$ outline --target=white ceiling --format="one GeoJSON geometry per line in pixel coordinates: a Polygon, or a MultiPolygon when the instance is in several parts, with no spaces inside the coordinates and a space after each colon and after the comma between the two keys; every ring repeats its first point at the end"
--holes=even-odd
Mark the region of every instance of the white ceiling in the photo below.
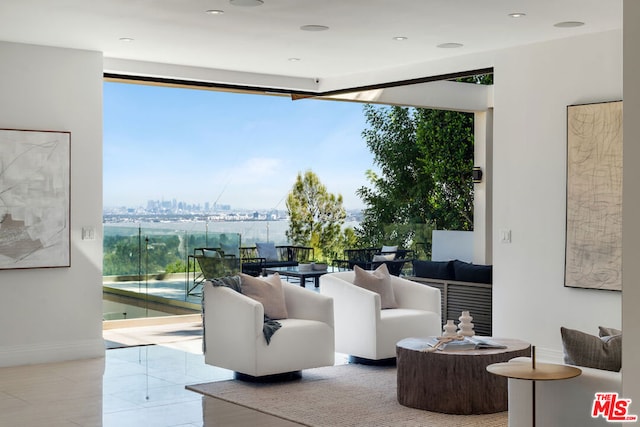
{"type": "Polygon", "coordinates": [[[589,33],[622,28],[622,0],[286,0],[267,0],[259,7],[242,7],[231,5],[228,0],[0,0],[0,40],[7,41],[102,51],[106,59],[121,59],[298,78],[354,82],[354,77],[383,74],[391,69],[412,66],[434,60],[589,33]],[[318,32],[301,31],[300,27],[307,24],[326,25],[330,30],[318,32]],[[585,26],[573,28],[558,28],[553,25],[563,21],[583,21],[585,26]],[[435,46],[443,43],[460,43],[465,46],[455,49],[443,49],[435,46]],[[515,12],[524,12],[527,16],[517,19],[507,16],[515,12]],[[223,10],[224,14],[212,15],[204,12],[213,9],[223,10]],[[403,41],[393,40],[398,36],[408,37],[403,41]],[[123,37],[133,38],[131,42],[120,41],[123,37]]]}

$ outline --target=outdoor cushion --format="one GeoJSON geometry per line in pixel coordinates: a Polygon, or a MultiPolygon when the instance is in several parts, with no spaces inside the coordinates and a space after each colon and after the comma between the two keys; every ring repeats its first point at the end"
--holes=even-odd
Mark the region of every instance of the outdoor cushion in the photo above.
{"type": "Polygon", "coordinates": [[[280,277],[277,273],[264,279],[254,277],[240,272],[241,284],[241,293],[261,303],[264,308],[264,314],[271,319],[284,319],[288,318],[287,307],[286,309],[284,294],[280,277]]]}
{"type": "Polygon", "coordinates": [[[454,274],[454,280],[466,282],[492,284],[492,265],[481,265],[473,264],[458,260],[452,261],[454,274]]]}
{"type": "Polygon", "coordinates": [[[258,253],[258,257],[266,259],[268,261],[278,261],[279,257],[274,243],[270,242],[264,243],[255,243],[258,253]]]}
{"type": "Polygon", "coordinates": [[[390,275],[386,264],[381,264],[377,269],[372,272],[363,269],[358,266],[354,266],[355,277],[353,283],[355,285],[379,294],[381,299],[381,309],[397,308],[397,304],[391,283],[390,275]]]}
{"type": "Polygon", "coordinates": [[[382,246],[381,252],[384,253],[394,253],[398,250],[398,246],[396,245],[392,246],[382,246]]]}
{"type": "Polygon", "coordinates": [[[390,253],[392,254],[378,254],[373,256],[373,262],[379,262],[390,261],[394,260],[395,256],[395,253],[390,253]]]}
{"type": "Polygon", "coordinates": [[[444,280],[453,280],[455,276],[454,277],[453,265],[451,261],[432,261],[414,260],[413,262],[414,276],[420,277],[444,280]]]}
{"type": "Polygon", "coordinates": [[[622,336],[621,334],[610,336],[598,337],[576,330],[561,327],[561,333],[564,351],[564,362],[568,364],[593,368],[612,371],[620,371],[621,365],[622,336]]]}

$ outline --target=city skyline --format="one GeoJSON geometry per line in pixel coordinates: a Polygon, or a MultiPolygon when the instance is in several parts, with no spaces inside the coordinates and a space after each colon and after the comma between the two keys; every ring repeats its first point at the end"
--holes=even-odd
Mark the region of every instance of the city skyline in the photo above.
{"type": "Polygon", "coordinates": [[[104,83],[104,166],[103,201],[106,208],[122,206],[145,207],[148,200],[179,200],[192,204],[207,202],[230,206],[234,209],[286,209],[285,200],[294,183],[298,172],[312,170],[331,193],[343,195],[345,209],[361,209],[365,206],[355,193],[357,188],[368,184],[365,174],[367,169],[378,170],[373,164],[373,157],[360,134],[366,127],[362,104],[307,99],[294,101],[286,97],[255,95],[109,82],[104,83]]]}

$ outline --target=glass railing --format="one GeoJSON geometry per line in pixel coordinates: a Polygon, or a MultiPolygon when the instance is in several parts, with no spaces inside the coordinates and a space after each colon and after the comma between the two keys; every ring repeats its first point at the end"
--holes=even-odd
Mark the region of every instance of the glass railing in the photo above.
{"type": "Polygon", "coordinates": [[[241,245],[240,234],[202,231],[190,231],[137,226],[114,226],[105,224],[104,230],[103,281],[103,320],[112,320],[197,313],[200,309],[201,295],[200,267],[194,256],[196,248],[217,248],[219,252],[237,253],[241,245]]]}
{"type": "MultiPolygon", "coordinates": [[[[201,294],[204,278],[195,251],[199,248],[213,248],[224,258],[242,253],[239,248],[246,246],[254,246],[257,241],[270,241],[276,244],[286,244],[286,221],[264,222],[238,222],[215,224],[216,229],[225,231],[209,231],[213,225],[187,223],[182,230],[179,223],[146,223],[142,225],[104,224],[103,288],[104,302],[103,319],[110,320],[198,313],[201,307],[201,294]]],[[[430,259],[432,226],[425,224],[391,224],[381,227],[375,239],[382,245],[395,245],[410,252],[406,253],[407,262],[402,265],[400,274],[411,275],[412,266],[411,259],[430,259]]],[[[364,248],[368,246],[352,242],[352,246],[335,248],[336,259],[332,257],[325,262],[329,263],[344,256],[344,249],[364,248]]],[[[231,267],[227,262],[212,266],[226,271],[231,267]]]]}

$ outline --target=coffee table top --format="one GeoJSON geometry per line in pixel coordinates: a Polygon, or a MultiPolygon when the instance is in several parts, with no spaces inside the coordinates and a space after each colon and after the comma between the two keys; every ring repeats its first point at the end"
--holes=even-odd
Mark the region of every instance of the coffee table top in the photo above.
{"type": "Polygon", "coordinates": [[[510,378],[529,380],[556,380],[567,379],[579,376],[583,372],[579,368],[572,366],[544,363],[536,363],[534,368],[531,362],[520,361],[510,362],[497,363],[487,366],[487,371],[494,374],[510,378]]]}
{"type": "MultiPolygon", "coordinates": [[[[485,337],[478,337],[507,347],[506,348],[502,348],[463,350],[455,350],[451,351],[443,350],[437,350],[430,352],[434,354],[459,355],[463,356],[476,355],[487,355],[505,353],[509,352],[525,350],[529,348],[530,344],[521,340],[505,338],[485,337]]],[[[404,339],[398,342],[395,346],[402,348],[421,352],[432,347],[428,344],[429,337],[425,337],[415,338],[413,337],[404,339]]]]}

